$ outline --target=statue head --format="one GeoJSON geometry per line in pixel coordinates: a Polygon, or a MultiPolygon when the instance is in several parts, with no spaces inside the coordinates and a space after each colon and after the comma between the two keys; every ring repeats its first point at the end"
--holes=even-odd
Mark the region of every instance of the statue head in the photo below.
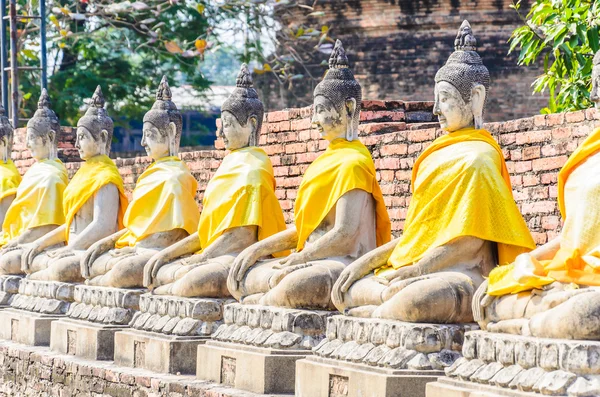
{"type": "Polygon", "coordinates": [[[451,132],[464,128],[473,126],[479,129],[483,127],[483,118],[490,78],[488,69],[484,66],[480,57],[476,51],[476,43],[470,24],[465,20],[462,24],[455,40],[455,50],[450,56],[446,63],[437,73],[435,77],[435,98],[434,113],[438,116],[442,129],[451,132]]]}
{"type": "Polygon", "coordinates": [[[592,80],[592,89],[590,93],[590,100],[594,103],[596,108],[600,110],[600,51],[597,51],[593,59],[592,80]]]}
{"type": "Polygon", "coordinates": [[[105,100],[100,86],[98,86],[93,95],[89,106],[85,114],[78,120],[77,127],[77,134],[75,146],[78,149],[81,159],[86,160],[97,155],[109,155],[114,126],[113,121],[108,115],[104,108],[105,100]]]}
{"type": "Polygon", "coordinates": [[[5,110],[0,103],[0,156],[1,156],[0,160],[6,163],[10,158],[13,144],[14,130],[10,122],[5,114],[5,110]]]}
{"type": "Polygon", "coordinates": [[[358,128],[362,98],[361,87],[354,77],[353,73],[348,65],[348,61],[341,41],[337,40],[329,61],[329,69],[324,78],[316,87],[314,91],[314,105],[312,122],[320,132],[321,136],[329,141],[339,138],[343,138],[351,141],[358,138],[358,128]]]}
{"type": "Polygon", "coordinates": [[[143,135],[141,144],[145,149],[148,155],[155,160],[168,156],[175,156],[178,154],[182,128],[182,118],[181,114],[171,99],[172,95],[165,75],[163,76],[156,94],[156,100],[151,109],[145,115],[143,119],[143,135]]]}
{"type": "Polygon", "coordinates": [[[258,144],[264,113],[264,108],[253,85],[252,77],[245,63],[241,65],[240,71],[237,77],[236,87],[230,96],[223,104],[221,108],[221,112],[222,130],[226,147],[229,151],[249,146],[257,146],[258,144]]]}
{"type": "Polygon", "coordinates": [[[46,89],[42,89],[38,104],[38,108],[31,119],[27,122],[26,146],[30,151],[32,155],[36,160],[53,159],[57,159],[57,147],[60,131],[60,123],[58,118],[54,111],[50,109],[49,97],[46,89]]]}

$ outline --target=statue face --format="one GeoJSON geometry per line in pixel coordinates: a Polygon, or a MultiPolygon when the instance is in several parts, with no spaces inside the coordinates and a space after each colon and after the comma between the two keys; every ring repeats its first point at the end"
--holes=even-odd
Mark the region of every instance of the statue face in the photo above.
{"type": "Polygon", "coordinates": [[[435,84],[435,95],[434,114],[438,116],[441,128],[449,132],[453,132],[468,127],[473,126],[474,120],[474,116],[471,103],[465,103],[459,91],[451,84],[445,81],[441,81],[435,84]]]}
{"type": "Polygon", "coordinates": [[[590,93],[590,99],[595,105],[596,109],[600,109],[600,65],[595,65],[592,70],[592,89],[590,93]]]}
{"type": "Polygon", "coordinates": [[[222,121],[222,130],[226,149],[230,150],[234,150],[249,146],[249,139],[253,131],[257,124],[251,119],[247,122],[245,126],[241,125],[233,114],[228,111],[223,111],[221,119],[222,121]]]}
{"type": "Polygon", "coordinates": [[[317,95],[314,100],[314,109],[312,121],[313,125],[317,128],[322,137],[330,142],[338,138],[345,138],[348,124],[348,117],[344,112],[340,112],[332,102],[327,98],[321,95],[317,95]]]}
{"type": "Polygon", "coordinates": [[[101,142],[100,138],[97,142],[91,133],[85,127],[81,126],[77,128],[77,134],[75,146],[78,149],[80,157],[84,160],[88,160],[88,159],[100,154],[105,154],[103,149],[106,145],[105,142],[101,142]]]}
{"type": "Polygon", "coordinates": [[[167,132],[162,132],[150,122],[144,122],[143,127],[143,135],[141,145],[145,148],[147,155],[151,157],[155,160],[169,156],[169,138],[167,132]]]}
{"type": "Polygon", "coordinates": [[[26,135],[26,147],[30,150],[32,157],[38,161],[50,158],[50,148],[51,144],[50,140],[48,136],[44,137],[38,135],[32,128],[28,127],[26,135]]]}

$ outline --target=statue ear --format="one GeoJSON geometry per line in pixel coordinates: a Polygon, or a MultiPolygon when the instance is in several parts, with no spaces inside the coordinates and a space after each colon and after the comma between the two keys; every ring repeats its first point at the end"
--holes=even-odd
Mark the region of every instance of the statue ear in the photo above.
{"type": "Polygon", "coordinates": [[[356,138],[354,133],[358,130],[358,125],[353,125],[356,123],[354,116],[356,109],[357,104],[355,98],[348,98],[345,102],[345,106],[347,114],[347,123],[346,138],[348,141],[352,141],[356,138]]]}
{"type": "Polygon", "coordinates": [[[169,142],[168,140],[169,148],[169,155],[172,156],[177,156],[179,147],[178,146],[178,142],[176,142],[177,130],[177,128],[174,122],[170,122],[169,125],[168,131],[169,137],[168,135],[169,142]]]}
{"type": "Polygon", "coordinates": [[[103,145],[102,146],[101,144],[102,148],[101,154],[107,154],[106,151],[108,147],[108,131],[103,129],[100,133],[100,140],[103,145]]]}
{"type": "Polygon", "coordinates": [[[486,91],[484,86],[480,84],[476,84],[471,90],[471,108],[474,118],[474,126],[477,130],[483,128],[483,113],[486,96],[486,91]]]}
{"type": "Polygon", "coordinates": [[[253,115],[249,117],[248,121],[250,124],[250,134],[248,142],[248,146],[257,146],[258,144],[258,137],[257,124],[258,126],[257,117],[253,115]]]}
{"type": "Polygon", "coordinates": [[[48,137],[49,141],[54,143],[55,142],[56,132],[54,130],[50,130],[48,134],[48,137]]]}

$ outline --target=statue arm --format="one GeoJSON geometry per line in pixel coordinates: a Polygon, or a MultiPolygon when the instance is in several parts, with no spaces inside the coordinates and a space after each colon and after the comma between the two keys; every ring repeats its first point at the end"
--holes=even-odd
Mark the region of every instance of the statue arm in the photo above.
{"type": "Polygon", "coordinates": [[[126,227],[121,230],[106,237],[101,239],[90,246],[86,251],[80,263],[82,276],[85,278],[89,278],[90,273],[89,273],[91,266],[96,259],[103,254],[114,248],[116,243],[122,235],[123,236],[127,231],[126,227]]]}
{"type": "Polygon", "coordinates": [[[93,197],[94,202],[93,213],[93,220],[71,241],[69,241],[69,248],[76,250],[86,250],[95,242],[105,237],[116,229],[119,209],[119,193],[117,187],[111,183],[100,188],[93,197]]]}
{"type": "Polygon", "coordinates": [[[559,236],[539,247],[538,247],[528,254],[538,260],[552,260],[560,248],[561,244],[561,239],[560,234],[559,236]]]}
{"type": "Polygon", "coordinates": [[[225,230],[224,232],[207,247],[202,252],[207,260],[213,258],[227,254],[239,253],[258,241],[258,226],[254,225],[249,226],[237,227],[225,230]]]}
{"type": "Polygon", "coordinates": [[[466,258],[472,258],[480,252],[486,241],[475,237],[467,236],[463,236],[455,239],[444,245],[430,249],[426,252],[424,257],[411,266],[404,268],[407,272],[413,272],[416,274],[408,275],[410,277],[417,276],[439,272],[456,265],[466,258]]]}

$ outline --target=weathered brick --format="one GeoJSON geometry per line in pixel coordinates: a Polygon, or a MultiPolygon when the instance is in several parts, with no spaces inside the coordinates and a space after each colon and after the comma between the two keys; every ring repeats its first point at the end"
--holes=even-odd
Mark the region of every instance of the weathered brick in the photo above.
{"type": "Polygon", "coordinates": [[[563,166],[567,159],[567,156],[559,156],[544,158],[533,160],[533,171],[542,171],[555,169],[559,169],[563,166]]]}

